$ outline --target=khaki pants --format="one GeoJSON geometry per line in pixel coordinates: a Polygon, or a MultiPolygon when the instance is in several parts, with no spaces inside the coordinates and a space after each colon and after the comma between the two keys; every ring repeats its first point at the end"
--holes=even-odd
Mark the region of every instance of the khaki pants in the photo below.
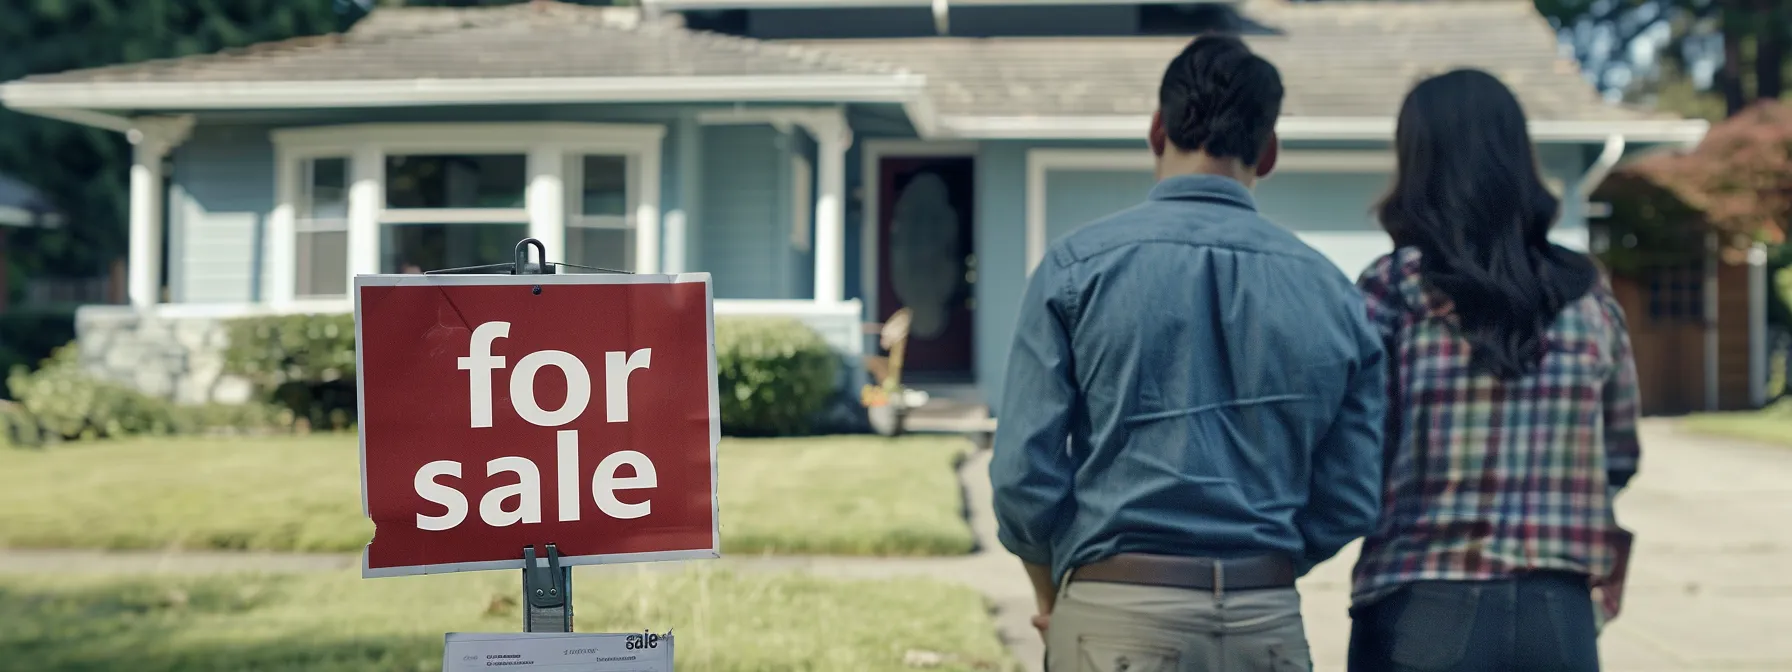
{"type": "Polygon", "coordinates": [[[1047,672],[1308,672],[1311,662],[1300,611],[1300,596],[1295,588],[1227,592],[1217,597],[1212,591],[1094,582],[1073,582],[1063,588],[1054,607],[1047,639],[1047,672]]]}

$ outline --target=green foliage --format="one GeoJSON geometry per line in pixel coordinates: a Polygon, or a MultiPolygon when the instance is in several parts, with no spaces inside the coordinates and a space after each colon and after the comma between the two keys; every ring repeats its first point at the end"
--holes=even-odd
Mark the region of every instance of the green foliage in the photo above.
{"type": "Polygon", "coordinates": [[[264,399],[286,409],[313,428],[341,429],[353,426],[356,419],[355,359],[354,323],[352,314],[334,315],[288,315],[245,318],[232,321],[228,326],[228,344],[225,354],[225,372],[245,377],[264,399]]]}
{"type": "Polygon", "coordinates": [[[819,334],[797,320],[770,318],[735,318],[716,321],[716,352],[721,421],[725,431],[743,435],[795,435],[809,432],[818,413],[834,393],[839,357],[819,334]]]}
{"type": "Polygon", "coordinates": [[[0,400],[0,449],[20,447],[34,447],[42,444],[41,430],[29,413],[16,403],[0,400]]]}
{"type": "Polygon", "coordinates": [[[19,404],[41,431],[42,437],[52,440],[95,439],[174,433],[177,423],[170,403],[125,386],[97,380],[80,370],[76,348],[71,345],[60,348],[34,372],[17,367],[8,378],[9,386],[19,398],[19,404]]]}
{"type": "MultiPolygon", "coordinates": [[[[19,366],[34,367],[50,356],[55,349],[73,340],[75,336],[74,311],[70,309],[10,310],[0,314],[0,376],[19,366]]],[[[4,380],[0,380],[0,398],[12,398],[4,380]]]]}
{"type": "Polygon", "coordinates": [[[185,407],[121,384],[96,379],[81,369],[75,344],[70,344],[57,349],[36,371],[15,366],[7,382],[20,401],[16,404],[0,402],[0,446],[35,447],[49,442],[179,434],[266,433],[292,426],[291,413],[263,404],[212,404],[185,407]]]}
{"type": "MultiPolygon", "coordinates": [[[[338,27],[331,0],[37,0],[0,3],[0,83],[29,75],[212,52],[256,43],[327,32],[338,27]]],[[[102,274],[110,263],[124,254],[130,149],[122,134],[0,109],[0,171],[40,188],[66,212],[67,224],[59,229],[14,231],[8,248],[15,280],[27,277],[89,277],[102,274]]]]}

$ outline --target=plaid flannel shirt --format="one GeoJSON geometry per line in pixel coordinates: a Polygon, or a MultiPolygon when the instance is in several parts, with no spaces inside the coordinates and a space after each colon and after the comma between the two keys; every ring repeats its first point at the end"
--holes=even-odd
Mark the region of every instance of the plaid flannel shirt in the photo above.
{"type": "Polygon", "coordinates": [[[1545,335],[1548,351],[1538,371],[1511,382],[1470,370],[1469,344],[1458,335],[1450,301],[1420,281],[1418,249],[1402,248],[1370,265],[1358,282],[1391,361],[1382,510],[1378,528],[1365,539],[1353,576],[1353,602],[1365,605],[1410,582],[1428,580],[1496,580],[1527,570],[1560,570],[1588,574],[1606,620],[1617,615],[1632,536],[1615,521],[1613,499],[1636,472],[1640,453],[1637,432],[1638,399],[1635,367],[1622,311],[1604,282],[1564,309],[1545,335]]]}

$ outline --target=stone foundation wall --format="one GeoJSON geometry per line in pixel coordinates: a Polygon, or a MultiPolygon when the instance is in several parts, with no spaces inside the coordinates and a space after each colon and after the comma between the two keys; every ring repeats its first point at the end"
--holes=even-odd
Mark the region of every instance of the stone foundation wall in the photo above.
{"type": "Polygon", "coordinates": [[[99,378],[132,386],[140,391],[186,404],[248,402],[252,389],[246,380],[224,374],[224,351],[228,341],[223,317],[171,315],[119,306],[89,306],[79,309],[75,320],[82,369],[99,378]]]}

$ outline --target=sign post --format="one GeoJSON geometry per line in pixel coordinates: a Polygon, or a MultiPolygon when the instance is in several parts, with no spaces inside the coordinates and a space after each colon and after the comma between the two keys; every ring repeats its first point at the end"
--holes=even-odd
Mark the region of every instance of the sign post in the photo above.
{"type": "Polygon", "coordinates": [[[519,242],[514,262],[412,275],[367,275],[355,277],[356,340],[364,511],[377,527],[363,557],[364,578],[500,569],[522,569],[523,630],[532,633],[572,633],[571,566],[719,557],[715,452],[720,436],[713,342],[713,301],[708,274],[556,273],[537,240],[519,242]],[[527,261],[532,246],[539,262],[527,261]]]}

